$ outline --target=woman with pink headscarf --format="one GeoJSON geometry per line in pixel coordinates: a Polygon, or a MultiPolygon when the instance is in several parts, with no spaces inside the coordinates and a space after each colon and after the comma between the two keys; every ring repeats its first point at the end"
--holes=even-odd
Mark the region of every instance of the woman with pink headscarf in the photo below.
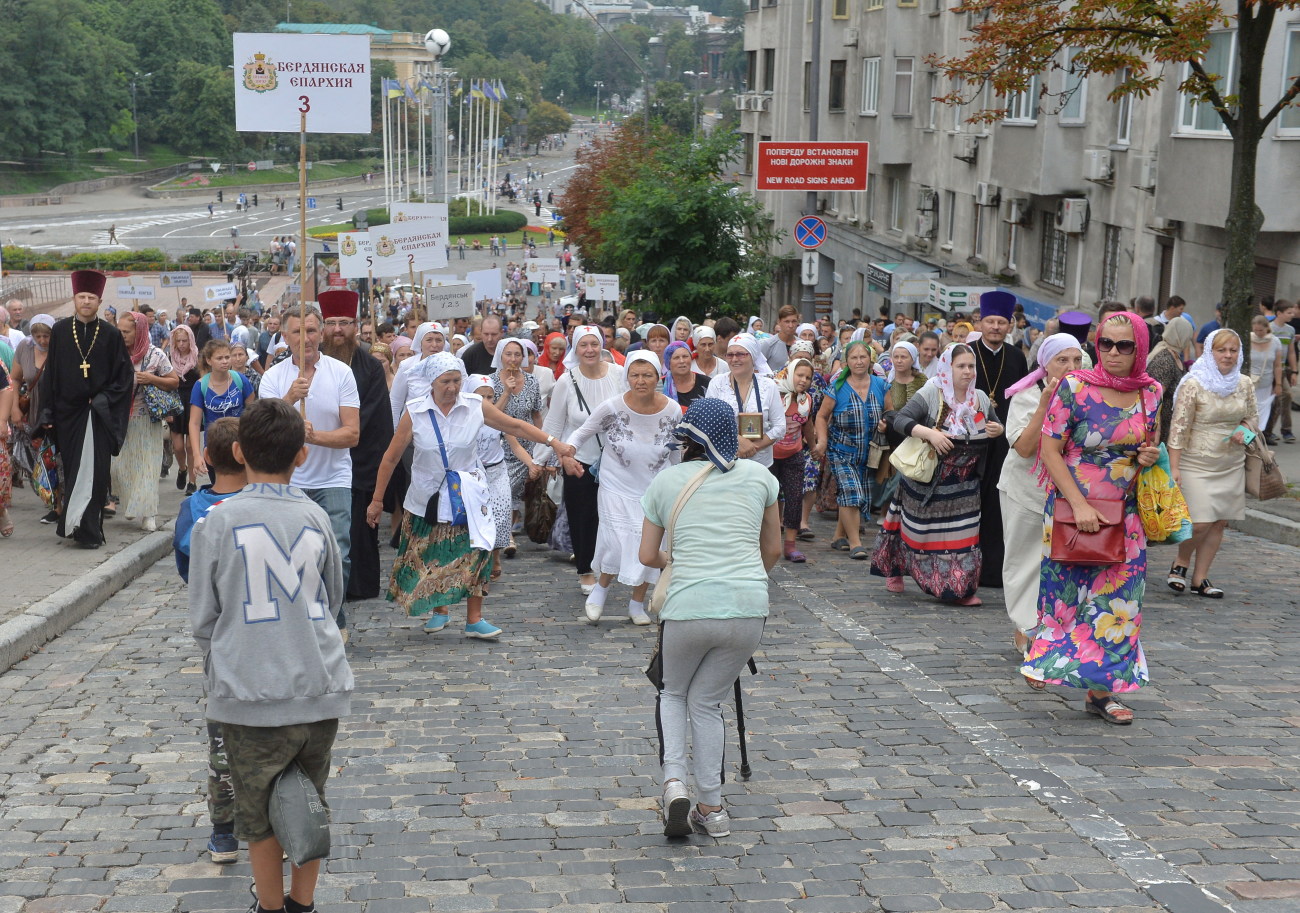
{"type": "Polygon", "coordinates": [[[120,452],[113,460],[111,468],[112,488],[121,501],[121,509],[126,519],[138,519],[143,530],[152,531],[157,528],[158,482],[162,459],[162,422],[151,417],[145,403],[145,388],[151,386],[166,391],[175,391],[181,382],[168,356],[159,348],[151,344],[147,316],[137,312],[125,312],[117,320],[135,373],[135,386],[126,437],[120,452]]]}

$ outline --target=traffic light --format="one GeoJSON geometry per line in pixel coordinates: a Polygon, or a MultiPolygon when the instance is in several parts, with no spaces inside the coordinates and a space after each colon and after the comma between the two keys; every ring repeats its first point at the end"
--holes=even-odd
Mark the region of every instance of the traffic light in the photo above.
{"type": "Polygon", "coordinates": [[[258,196],[255,192],[252,197],[252,203],[254,207],[258,206],[258,196]]]}
{"type": "Polygon", "coordinates": [[[342,211],[343,207],[343,201],[340,195],[337,199],[337,206],[338,210],[342,211]]]}
{"type": "Polygon", "coordinates": [[[217,202],[223,202],[223,191],[219,189],[217,191],[217,202]]]}

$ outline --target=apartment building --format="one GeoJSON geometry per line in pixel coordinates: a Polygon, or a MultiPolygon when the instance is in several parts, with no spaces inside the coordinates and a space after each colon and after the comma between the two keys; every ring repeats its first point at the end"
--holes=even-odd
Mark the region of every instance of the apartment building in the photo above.
{"type": "MultiPolygon", "coordinates": [[[[809,139],[812,2],[822,2],[818,140],[867,140],[870,144],[869,191],[821,193],[816,207],[828,224],[828,240],[819,248],[818,302],[844,317],[854,308],[929,313],[964,301],[964,289],[1005,288],[1020,296],[1031,316],[1144,294],[1185,296],[1197,322],[1210,319],[1221,289],[1231,155],[1231,140],[1213,110],[1179,95],[1183,67],[1171,67],[1159,92],[1146,99],[1107,99],[1118,77],[1083,77],[1069,71],[1069,51],[1026,92],[1005,100],[984,95],[962,108],[933,101],[953,88],[925,62],[930,53],[959,54],[972,23],[970,14],[953,13],[948,0],[749,0],[744,33],[748,79],[736,101],[745,142],[744,168],[752,191],[756,142],[809,139]],[[1007,116],[989,126],[965,123],[975,109],[1006,107],[1007,116]]],[[[1258,159],[1258,199],[1266,217],[1257,252],[1256,291],[1294,299],[1300,290],[1300,110],[1292,108],[1268,129],[1258,159]]],[[[782,272],[768,294],[767,306],[798,302],[803,290],[791,230],[806,205],[803,191],[759,191],[759,197],[786,235],[791,268],[782,272]]],[[[1280,12],[1268,52],[1263,92],[1269,106],[1282,95],[1287,74],[1300,73],[1300,11],[1280,12]]],[[[1234,35],[1215,34],[1206,64],[1212,72],[1227,73],[1234,67],[1234,35]]]]}

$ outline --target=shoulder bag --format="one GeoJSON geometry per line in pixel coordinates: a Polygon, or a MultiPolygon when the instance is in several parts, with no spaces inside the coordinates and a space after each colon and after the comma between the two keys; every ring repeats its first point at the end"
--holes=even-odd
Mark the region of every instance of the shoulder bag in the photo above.
{"type": "MultiPolygon", "coordinates": [[[[889,463],[902,475],[913,481],[923,484],[931,483],[938,464],[938,453],[928,441],[909,434],[889,455],[889,463]]],[[[931,427],[940,428],[947,415],[947,404],[941,401],[938,415],[931,427]]]]}
{"type": "Polygon", "coordinates": [[[649,608],[651,612],[658,613],[663,608],[671,582],[673,559],[673,535],[676,521],[685,503],[703,482],[705,478],[714,467],[711,462],[706,461],[704,466],[681,491],[676,500],[665,529],[665,537],[667,541],[666,562],[655,585],[650,601],[649,608]]]}
{"type": "Polygon", "coordinates": [[[1245,485],[1246,493],[1260,500],[1270,500],[1285,496],[1287,492],[1287,484],[1275,458],[1264,442],[1263,435],[1258,434],[1246,448],[1245,459],[1245,485]]]}
{"type": "MultiPolygon", "coordinates": [[[[450,503],[451,524],[455,526],[468,526],[468,516],[461,489],[461,478],[458,472],[450,469],[445,446],[438,423],[431,410],[427,413],[438,440],[441,457],[444,467],[450,503]]],[[[426,510],[425,521],[436,526],[438,509],[437,505],[439,493],[435,491],[426,510]]]]}

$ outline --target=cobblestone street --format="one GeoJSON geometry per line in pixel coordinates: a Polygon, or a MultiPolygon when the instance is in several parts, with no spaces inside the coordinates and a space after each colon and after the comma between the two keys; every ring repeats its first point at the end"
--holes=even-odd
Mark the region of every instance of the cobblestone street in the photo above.
{"type": "MultiPolygon", "coordinates": [[[[735,737],[730,735],[726,795],[733,836],[668,842],[660,833],[653,694],[642,673],[655,633],[617,618],[625,590],[610,594],[610,616],[598,627],[585,625],[572,568],[528,544],[495,587],[484,615],[506,630],[499,645],[463,640],[455,625],[431,638],[381,600],[349,606],[356,690],[352,716],[342,722],[329,789],[335,848],[316,896],[320,913],[404,913],[530,910],[744,913],[964,910],[1293,913],[1300,908],[1300,679],[1293,548],[1230,532],[1214,576],[1229,598],[1174,597],[1158,575],[1149,588],[1142,632],[1154,684],[1133,697],[1135,725],[1108,728],[1062,688],[1033,693],[1014,671],[1009,625],[998,592],[983,591],[984,608],[944,607],[910,593],[891,597],[865,564],[827,550],[829,525],[819,522],[809,564],[774,570],[773,607],[755,677],[744,677],[752,781],[735,783],[735,737]]],[[[249,903],[247,858],[225,868],[208,863],[201,662],[188,631],[185,594],[168,557],[65,634],[0,677],[0,913],[244,911],[249,903]]],[[[1151,568],[1168,568],[1169,549],[1152,549],[1151,568]]]]}

